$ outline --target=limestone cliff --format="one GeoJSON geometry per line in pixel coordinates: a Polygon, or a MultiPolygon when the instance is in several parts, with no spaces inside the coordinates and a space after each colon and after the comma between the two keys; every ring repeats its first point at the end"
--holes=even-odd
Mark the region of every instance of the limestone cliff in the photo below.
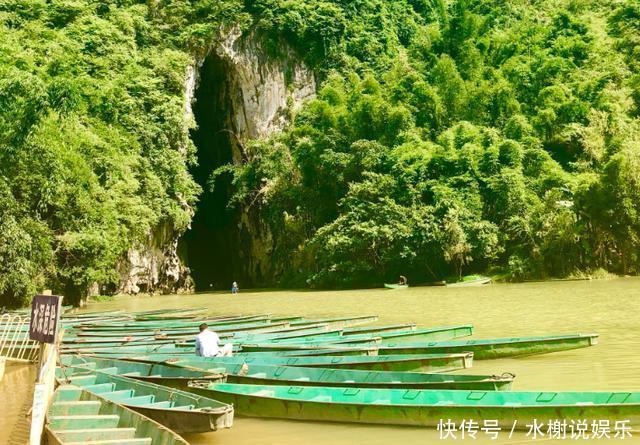
{"type": "MultiPolygon", "coordinates": [[[[315,96],[316,86],[314,74],[286,44],[281,44],[276,55],[269,52],[263,38],[253,32],[242,33],[238,27],[222,32],[219,39],[212,43],[209,53],[196,59],[185,75],[185,116],[187,122],[194,122],[193,105],[200,78],[200,69],[207,57],[217,57],[223,66],[224,78],[220,96],[210,99],[225,102],[219,107],[225,110],[223,130],[230,134],[233,162],[241,162],[249,154],[245,152],[245,142],[251,139],[263,138],[283,129],[305,101],[315,96]]],[[[150,292],[175,293],[193,290],[193,283],[189,276],[189,269],[179,254],[179,240],[182,234],[174,231],[171,225],[156,228],[144,244],[129,251],[120,268],[121,278],[120,292],[127,293],[150,292]]],[[[228,234],[235,239],[243,275],[256,285],[262,283],[270,271],[271,236],[268,230],[251,209],[241,209],[234,234],[228,234]]]]}

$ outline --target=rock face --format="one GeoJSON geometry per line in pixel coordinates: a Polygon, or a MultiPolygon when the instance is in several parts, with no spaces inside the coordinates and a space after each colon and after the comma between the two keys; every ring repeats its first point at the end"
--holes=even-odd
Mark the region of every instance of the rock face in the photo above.
{"type": "MultiPolygon", "coordinates": [[[[314,98],[316,93],[316,83],[314,74],[286,44],[281,44],[277,55],[270,55],[266,49],[264,40],[254,33],[243,34],[237,29],[233,29],[212,49],[226,66],[228,74],[226,87],[229,112],[227,126],[236,135],[232,140],[233,161],[239,163],[251,153],[245,153],[244,142],[251,139],[262,139],[282,130],[306,101],[314,98]]],[[[254,285],[266,285],[272,273],[270,260],[273,247],[273,240],[268,228],[257,215],[258,208],[242,208],[237,225],[239,263],[243,269],[242,274],[254,285]]]]}
{"type": "Polygon", "coordinates": [[[180,234],[176,233],[169,224],[155,228],[154,233],[150,235],[145,244],[129,250],[126,257],[121,263],[119,269],[121,281],[120,293],[135,294],[142,292],[155,293],[181,293],[193,291],[193,284],[189,276],[189,269],[183,265],[178,252],[178,242],[180,234]]]}
{"type": "MultiPolygon", "coordinates": [[[[234,137],[230,137],[233,161],[239,163],[246,158],[245,142],[251,139],[260,139],[282,130],[305,101],[315,97],[316,85],[314,74],[287,45],[281,44],[277,55],[267,53],[264,39],[252,32],[244,34],[237,27],[223,32],[218,40],[212,44],[209,54],[195,61],[185,75],[185,117],[187,122],[194,122],[192,105],[199,80],[199,69],[207,57],[217,57],[224,66],[226,74],[223,97],[216,99],[225,101],[224,108],[229,111],[225,119],[225,125],[234,137]]],[[[133,294],[141,292],[162,293],[178,293],[192,291],[194,287],[187,268],[179,256],[179,239],[183,233],[176,233],[169,224],[154,230],[145,244],[131,249],[120,265],[121,285],[119,292],[133,294]]],[[[251,209],[242,209],[234,236],[237,240],[238,252],[245,275],[255,284],[261,284],[269,274],[272,239],[267,228],[251,209]]]]}
{"type": "Polygon", "coordinates": [[[233,131],[243,140],[267,137],[275,131],[281,131],[289,121],[290,115],[299,109],[306,100],[315,97],[316,85],[313,72],[304,65],[296,54],[287,46],[282,43],[277,56],[268,56],[263,40],[252,32],[245,36],[237,29],[232,29],[213,49],[219,58],[227,65],[229,74],[230,106],[230,121],[233,131]]]}

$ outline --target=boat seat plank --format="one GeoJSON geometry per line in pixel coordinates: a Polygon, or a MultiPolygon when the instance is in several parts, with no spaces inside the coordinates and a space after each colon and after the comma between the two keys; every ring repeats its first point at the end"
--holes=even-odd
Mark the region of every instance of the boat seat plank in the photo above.
{"type": "Polygon", "coordinates": [[[147,405],[155,402],[155,395],[144,395],[142,396],[136,396],[127,398],[119,399],[118,403],[126,405],[147,405]]]}
{"type": "Polygon", "coordinates": [[[98,401],[69,401],[67,402],[56,402],[52,403],[50,410],[51,415],[95,415],[99,414],[101,403],[98,401]]]}
{"type": "Polygon", "coordinates": [[[159,402],[151,403],[144,406],[147,408],[161,408],[159,409],[168,408],[173,408],[174,403],[170,401],[163,401],[159,402]]]}
{"type": "Polygon", "coordinates": [[[174,410],[190,411],[194,410],[195,406],[193,405],[185,405],[181,406],[175,406],[170,409],[174,410]]]}
{"type": "Polygon", "coordinates": [[[99,394],[111,392],[115,389],[115,384],[111,383],[102,383],[104,384],[99,384],[84,386],[84,390],[85,389],[91,392],[99,394]]]}
{"type": "Polygon", "coordinates": [[[108,392],[100,393],[100,395],[110,400],[119,400],[125,398],[130,398],[134,396],[135,395],[135,391],[130,389],[125,389],[123,390],[119,390],[108,392]]]}
{"type": "Polygon", "coordinates": [[[70,442],[64,445],[152,445],[152,438],[132,438],[130,439],[103,440],[93,441],[70,442]]]}
{"type": "Polygon", "coordinates": [[[63,430],[54,431],[56,435],[65,442],[81,442],[88,441],[111,440],[118,440],[135,438],[136,428],[109,428],[99,429],[91,428],[93,429],[63,430]]]}
{"type": "Polygon", "coordinates": [[[73,415],[69,416],[49,416],[50,427],[53,431],[60,429],[71,429],[94,428],[113,428],[117,427],[120,419],[118,415],[88,415],[76,416],[73,415]]]}

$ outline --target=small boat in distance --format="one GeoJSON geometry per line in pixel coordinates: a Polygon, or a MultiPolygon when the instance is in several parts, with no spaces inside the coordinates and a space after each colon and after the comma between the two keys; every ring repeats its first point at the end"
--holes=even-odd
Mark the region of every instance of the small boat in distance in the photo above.
{"type": "Polygon", "coordinates": [[[464,276],[461,281],[449,283],[446,284],[447,287],[464,287],[479,286],[491,283],[492,279],[488,277],[476,275],[464,276]]]}
{"type": "Polygon", "coordinates": [[[404,284],[392,283],[394,284],[385,283],[384,286],[385,288],[390,289],[405,289],[409,287],[409,285],[408,284],[404,284]]]}

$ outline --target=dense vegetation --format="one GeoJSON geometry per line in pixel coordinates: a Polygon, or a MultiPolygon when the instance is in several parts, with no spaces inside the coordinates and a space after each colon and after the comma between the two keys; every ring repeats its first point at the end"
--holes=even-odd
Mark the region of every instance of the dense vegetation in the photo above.
{"type": "Polygon", "coordinates": [[[467,271],[495,271],[514,279],[569,275],[602,269],[620,273],[636,273],[640,264],[640,200],[640,144],[638,120],[640,101],[640,7],[638,3],[585,0],[551,2],[543,1],[430,0],[382,1],[351,1],[263,2],[251,12],[261,15],[258,24],[267,30],[278,30],[327,77],[316,100],[305,108],[286,133],[252,147],[253,157],[244,165],[222,169],[217,173],[234,172],[237,205],[258,203],[275,236],[274,273],[281,282],[325,286],[367,285],[395,279],[401,273],[416,281],[430,281],[467,271]]]}
{"type": "Polygon", "coordinates": [[[193,53],[204,50],[222,22],[244,20],[238,3],[213,0],[152,2],[128,0],[0,0],[0,306],[18,304],[46,284],[74,301],[93,281],[115,289],[119,279],[117,264],[129,247],[148,236],[151,227],[161,224],[172,224],[178,232],[188,226],[199,189],[189,175],[186,164],[193,158],[194,147],[190,140],[184,110],[184,78],[193,53]]]}
{"type": "Polygon", "coordinates": [[[318,98],[299,112],[289,130],[271,140],[251,142],[251,156],[244,164],[221,169],[234,175],[235,197],[231,205],[252,206],[268,223],[275,239],[273,283],[330,286],[367,285],[394,278],[401,272],[414,281],[428,281],[463,271],[501,270],[514,279],[566,274],[600,268],[621,273],[636,273],[640,265],[640,127],[640,7],[636,1],[573,0],[547,1],[427,0],[0,0],[0,304],[18,304],[44,284],[68,295],[79,295],[94,281],[114,290],[118,284],[117,265],[128,248],[147,237],[151,228],[166,223],[179,232],[187,228],[200,189],[187,172],[195,154],[184,112],[184,75],[194,56],[203,54],[224,23],[259,29],[277,50],[281,37],[287,40],[317,72],[322,82],[318,98]]]}

